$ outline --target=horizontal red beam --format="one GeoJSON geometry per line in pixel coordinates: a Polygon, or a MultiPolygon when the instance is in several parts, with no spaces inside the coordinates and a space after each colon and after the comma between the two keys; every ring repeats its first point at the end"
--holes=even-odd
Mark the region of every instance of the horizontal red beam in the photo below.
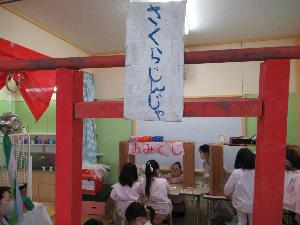
{"type": "MultiPolygon", "coordinates": [[[[262,114],[262,100],[255,98],[251,99],[241,98],[204,98],[200,99],[184,99],[184,117],[260,117],[262,114]]],[[[97,102],[81,102],[75,104],[75,118],[123,118],[123,101],[99,101],[97,102]]]]}
{"type": "MultiPolygon", "coordinates": [[[[260,61],[263,61],[269,59],[293,59],[300,58],[300,46],[287,46],[285,47],[252,48],[244,49],[211,50],[209,51],[197,51],[185,52],[184,60],[185,64],[219,63],[228,62],[260,61]]],[[[73,69],[88,68],[98,68],[121,67],[125,66],[125,55],[112,55],[110,56],[99,56],[83,57],[61,58],[42,59],[22,60],[4,60],[0,61],[0,71],[13,71],[36,70],[53,70],[59,68],[73,69]]]]}

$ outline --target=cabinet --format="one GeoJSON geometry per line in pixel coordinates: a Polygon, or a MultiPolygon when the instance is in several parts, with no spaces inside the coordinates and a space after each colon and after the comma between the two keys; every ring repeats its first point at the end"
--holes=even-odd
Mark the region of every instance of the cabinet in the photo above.
{"type": "Polygon", "coordinates": [[[54,202],[55,200],[55,172],[49,171],[33,171],[32,174],[32,197],[34,201],[39,201],[54,202]]]}

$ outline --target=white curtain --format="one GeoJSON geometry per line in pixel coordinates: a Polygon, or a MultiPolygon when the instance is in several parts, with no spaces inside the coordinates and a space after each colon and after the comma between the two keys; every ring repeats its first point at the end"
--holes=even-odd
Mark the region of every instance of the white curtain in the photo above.
{"type": "MultiPolygon", "coordinates": [[[[97,150],[96,133],[96,122],[94,118],[87,118],[89,119],[84,119],[83,130],[83,164],[96,164],[97,162],[96,154],[97,150]]],[[[95,100],[95,82],[94,77],[91,73],[84,72],[83,91],[84,102],[90,102],[95,100]]]]}

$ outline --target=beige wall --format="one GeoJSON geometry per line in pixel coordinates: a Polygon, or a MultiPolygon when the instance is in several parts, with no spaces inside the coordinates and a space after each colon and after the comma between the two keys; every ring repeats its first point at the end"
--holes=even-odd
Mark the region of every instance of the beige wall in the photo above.
{"type": "MultiPolygon", "coordinates": [[[[259,62],[248,62],[244,63],[205,64],[199,65],[186,65],[185,69],[184,96],[212,96],[229,95],[256,94],[258,90],[259,62]]],[[[60,57],[87,56],[87,54],[54,35],[49,33],[26,20],[0,7],[0,37],[24,46],[52,57],[60,57]]],[[[96,75],[96,84],[97,88],[96,99],[112,99],[123,98],[124,94],[124,77],[125,72],[124,68],[112,68],[108,69],[90,69],[88,71],[96,75]]],[[[285,39],[281,40],[277,40],[253,42],[249,42],[221,45],[189,48],[191,50],[235,49],[242,48],[291,45],[295,45],[297,39],[285,39]]],[[[295,92],[295,64],[292,60],[291,67],[291,81],[290,90],[295,92]]],[[[3,90],[0,93],[0,98],[8,99],[3,90]]]]}
{"type": "Polygon", "coordinates": [[[12,13],[1,7],[0,8],[0,37],[11,41],[18,44],[39,52],[47,55],[51,57],[58,57],[87,56],[87,54],[71,45],[59,38],[51,34],[40,28],[28,21],[12,13]]]}
{"type": "MultiPolygon", "coordinates": [[[[186,65],[184,87],[184,94],[186,97],[199,96],[227,96],[249,94],[257,94],[258,90],[259,68],[260,62],[245,62],[241,63],[206,64],[196,65],[186,65]]],[[[123,98],[124,94],[124,76],[125,72],[124,68],[114,68],[112,69],[95,69],[97,90],[96,97],[98,99],[106,99],[123,98]]],[[[297,40],[293,39],[283,39],[281,40],[276,40],[253,42],[248,42],[232,44],[198,47],[190,48],[190,50],[209,50],[232,49],[244,48],[265,47],[295,45],[297,40]]],[[[291,68],[290,91],[295,92],[295,63],[292,59],[291,68]]]]}
{"type": "MultiPolygon", "coordinates": [[[[42,29],[28,21],[10,12],[4,8],[0,6],[0,37],[28,48],[49,56],[52,57],[72,57],[87,56],[87,54],[52,34],[42,29]]],[[[3,88],[0,92],[0,100],[8,100],[9,98],[8,91],[3,88]]],[[[20,95],[12,95],[11,98],[13,100],[21,100],[20,95]]]]}

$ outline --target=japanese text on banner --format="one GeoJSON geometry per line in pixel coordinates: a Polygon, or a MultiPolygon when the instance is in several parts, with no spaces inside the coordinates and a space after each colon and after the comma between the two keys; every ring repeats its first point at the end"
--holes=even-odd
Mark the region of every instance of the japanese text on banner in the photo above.
{"type": "Polygon", "coordinates": [[[184,155],[184,151],[183,144],[182,142],[130,142],[129,147],[128,154],[135,155],[142,154],[146,155],[153,154],[158,154],[164,156],[172,156],[170,155],[180,156],[184,155]]]}

